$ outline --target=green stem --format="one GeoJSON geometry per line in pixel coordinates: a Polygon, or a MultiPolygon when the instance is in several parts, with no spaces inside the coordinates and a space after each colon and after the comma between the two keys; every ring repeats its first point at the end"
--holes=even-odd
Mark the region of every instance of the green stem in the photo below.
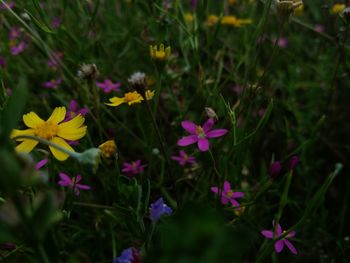
{"type": "Polygon", "coordinates": [[[35,136],[29,135],[21,135],[11,138],[15,140],[20,139],[28,139],[37,141],[42,144],[53,147],[60,151],[61,151],[70,156],[74,158],[78,159],[79,155],[79,153],[73,152],[68,150],[57,144],[35,136]]]}

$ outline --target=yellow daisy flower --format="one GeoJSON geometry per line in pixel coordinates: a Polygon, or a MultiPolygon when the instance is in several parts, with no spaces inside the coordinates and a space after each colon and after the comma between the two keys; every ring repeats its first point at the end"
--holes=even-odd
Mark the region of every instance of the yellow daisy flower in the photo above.
{"type": "MultiPolygon", "coordinates": [[[[80,114],[69,121],[63,122],[66,115],[66,107],[57,107],[46,121],[42,120],[36,113],[32,112],[23,115],[23,122],[30,129],[22,130],[14,129],[11,134],[11,138],[23,135],[29,135],[38,137],[47,140],[60,146],[70,151],[74,152],[74,149],[65,140],[75,141],[80,139],[85,136],[87,127],[83,125],[85,120],[80,114]]],[[[14,149],[18,152],[28,153],[32,151],[38,143],[38,141],[27,139],[16,139],[16,141],[22,142],[14,149]]],[[[63,161],[67,159],[69,155],[49,145],[50,150],[56,159],[63,161]]]]}
{"type": "MultiPolygon", "coordinates": [[[[106,105],[113,106],[115,107],[120,105],[124,103],[126,103],[130,106],[137,103],[141,103],[143,100],[142,96],[136,91],[132,91],[134,92],[129,92],[124,94],[124,97],[113,97],[109,99],[110,103],[106,103],[106,105]]],[[[147,100],[151,100],[152,99],[154,95],[154,91],[147,90],[146,93],[146,98],[147,100]]]]}
{"type": "Polygon", "coordinates": [[[170,56],[171,52],[171,47],[169,46],[165,48],[163,43],[159,45],[159,49],[158,51],[157,45],[150,45],[150,54],[151,58],[159,60],[164,60],[168,58],[170,56]]]}

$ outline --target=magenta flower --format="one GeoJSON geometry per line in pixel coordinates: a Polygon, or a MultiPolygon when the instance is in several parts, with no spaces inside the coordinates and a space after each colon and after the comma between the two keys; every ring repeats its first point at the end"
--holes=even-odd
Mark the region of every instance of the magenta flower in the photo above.
{"type": "MultiPolygon", "coordinates": [[[[224,206],[225,205],[230,202],[234,207],[239,208],[240,206],[236,198],[240,198],[244,197],[244,193],[242,192],[234,192],[232,191],[230,183],[228,181],[224,181],[224,186],[221,193],[221,202],[224,206]]],[[[213,187],[211,187],[211,191],[217,194],[219,193],[219,188],[215,186],[213,187]]]]}
{"type": "Polygon", "coordinates": [[[129,177],[133,177],[137,175],[138,174],[142,173],[147,165],[143,165],[141,164],[141,160],[137,160],[130,163],[124,162],[123,165],[122,172],[126,174],[129,177]]]}
{"type": "Polygon", "coordinates": [[[91,187],[87,185],[79,184],[80,180],[81,182],[82,177],[81,175],[77,175],[77,177],[70,178],[69,176],[63,173],[59,173],[60,180],[58,181],[58,185],[65,187],[69,187],[69,188],[73,189],[75,195],[78,196],[80,195],[80,190],[90,190],[91,188],[91,187]]]}
{"type": "Polygon", "coordinates": [[[56,89],[62,82],[62,79],[60,78],[58,79],[52,79],[49,81],[44,82],[43,85],[46,88],[52,89],[56,89]]]}
{"type": "Polygon", "coordinates": [[[11,44],[10,51],[12,55],[18,55],[23,52],[26,48],[27,47],[27,43],[23,41],[19,42],[16,46],[16,44],[11,44]]]}
{"type": "Polygon", "coordinates": [[[57,70],[59,68],[60,64],[61,61],[63,56],[63,52],[55,51],[51,53],[49,59],[47,63],[49,67],[55,70],[57,70]]]}
{"type": "Polygon", "coordinates": [[[10,30],[10,31],[8,35],[9,40],[14,40],[20,38],[22,35],[22,33],[20,29],[21,28],[13,27],[10,30]]]}
{"type": "Polygon", "coordinates": [[[209,147],[209,143],[208,138],[215,138],[220,137],[226,134],[229,131],[226,129],[215,129],[213,130],[212,128],[215,122],[213,119],[208,119],[204,124],[203,126],[196,125],[196,124],[190,121],[183,121],[181,124],[184,129],[191,134],[191,135],[181,138],[177,143],[178,146],[187,146],[196,143],[200,151],[208,151],[209,147]]]}
{"type": "Polygon", "coordinates": [[[70,120],[76,116],[80,114],[80,115],[85,116],[89,111],[89,109],[85,107],[84,108],[80,108],[78,103],[77,103],[74,99],[70,101],[69,107],[69,111],[67,111],[65,119],[65,121],[69,121],[70,120]]]}
{"type": "Polygon", "coordinates": [[[292,156],[290,160],[289,159],[288,168],[289,170],[293,170],[297,167],[300,162],[300,160],[298,156],[292,156]]]}
{"type": "Polygon", "coordinates": [[[48,159],[44,159],[42,160],[37,163],[36,162],[35,169],[35,170],[39,170],[40,169],[48,163],[48,159]]]}
{"type": "Polygon", "coordinates": [[[279,175],[282,169],[282,165],[280,161],[276,161],[274,162],[270,165],[269,172],[270,177],[274,179],[275,178],[279,175]]]}
{"type": "Polygon", "coordinates": [[[97,82],[96,85],[100,88],[106,93],[110,93],[112,91],[120,91],[120,89],[121,83],[119,82],[114,83],[109,79],[105,79],[104,82],[97,82]]]}
{"type": "MultiPolygon", "coordinates": [[[[284,37],[279,37],[281,38],[278,38],[277,42],[277,46],[279,46],[281,48],[287,48],[288,44],[288,39],[284,37]]],[[[273,41],[274,44],[276,40],[275,38],[272,39],[273,41]]]]}
{"type": "MultiPolygon", "coordinates": [[[[288,239],[288,238],[293,237],[297,234],[296,233],[295,231],[291,231],[288,235],[283,238],[276,241],[275,244],[275,252],[278,253],[280,253],[283,249],[285,244],[287,246],[290,251],[294,254],[297,254],[297,250],[294,246],[288,239]]],[[[261,231],[261,234],[265,237],[269,239],[274,239],[280,237],[284,232],[281,227],[279,223],[276,228],[276,233],[275,235],[274,231],[266,230],[261,231]]],[[[275,229],[275,223],[273,220],[272,224],[275,229]]]]}
{"type": "Polygon", "coordinates": [[[196,164],[196,160],[195,157],[188,156],[186,152],[182,150],[179,151],[179,156],[171,156],[171,159],[177,161],[181,167],[182,166],[183,166],[187,164],[187,163],[191,165],[195,165],[196,164]]]}
{"type": "Polygon", "coordinates": [[[59,28],[61,24],[61,19],[58,17],[56,17],[52,19],[51,23],[51,27],[55,29],[59,28]]]}

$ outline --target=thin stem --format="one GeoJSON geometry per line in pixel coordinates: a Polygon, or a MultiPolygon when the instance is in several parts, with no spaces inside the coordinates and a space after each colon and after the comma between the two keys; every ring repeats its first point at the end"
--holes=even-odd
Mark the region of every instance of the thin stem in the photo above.
{"type": "Polygon", "coordinates": [[[74,158],[78,158],[79,157],[79,153],[73,152],[68,150],[57,144],[35,136],[29,135],[21,135],[11,138],[15,140],[20,139],[28,139],[37,141],[42,144],[53,147],[60,151],[61,151],[70,156],[74,158]]]}

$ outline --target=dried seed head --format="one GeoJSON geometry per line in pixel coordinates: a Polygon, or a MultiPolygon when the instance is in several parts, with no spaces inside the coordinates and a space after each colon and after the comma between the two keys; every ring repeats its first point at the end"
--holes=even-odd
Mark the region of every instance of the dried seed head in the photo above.
{"type": "Polygon", "coordinates": [[[216,120],[218,120],[218,117],[216,113],[213,109],[209,107],[205,107],[205,111],[208,118],[216,120]]]}
{"type": "Polygon", "coordinates": [[[145,73],[141,72],[136,72],[132,74],[128,80],[128,81],[136,91],[142,95],[144,98],[147,88],[147,78],[145,73]]]}
{"type": "Polygon", "coordinates": [[[99,72],[96,65],[94,64],[87,64],[83,63],[80,67],[80,68],[77,73],[77,76],[82,79],[93,80],[97,79],[98,75],[99,77],[99,72]]]}

